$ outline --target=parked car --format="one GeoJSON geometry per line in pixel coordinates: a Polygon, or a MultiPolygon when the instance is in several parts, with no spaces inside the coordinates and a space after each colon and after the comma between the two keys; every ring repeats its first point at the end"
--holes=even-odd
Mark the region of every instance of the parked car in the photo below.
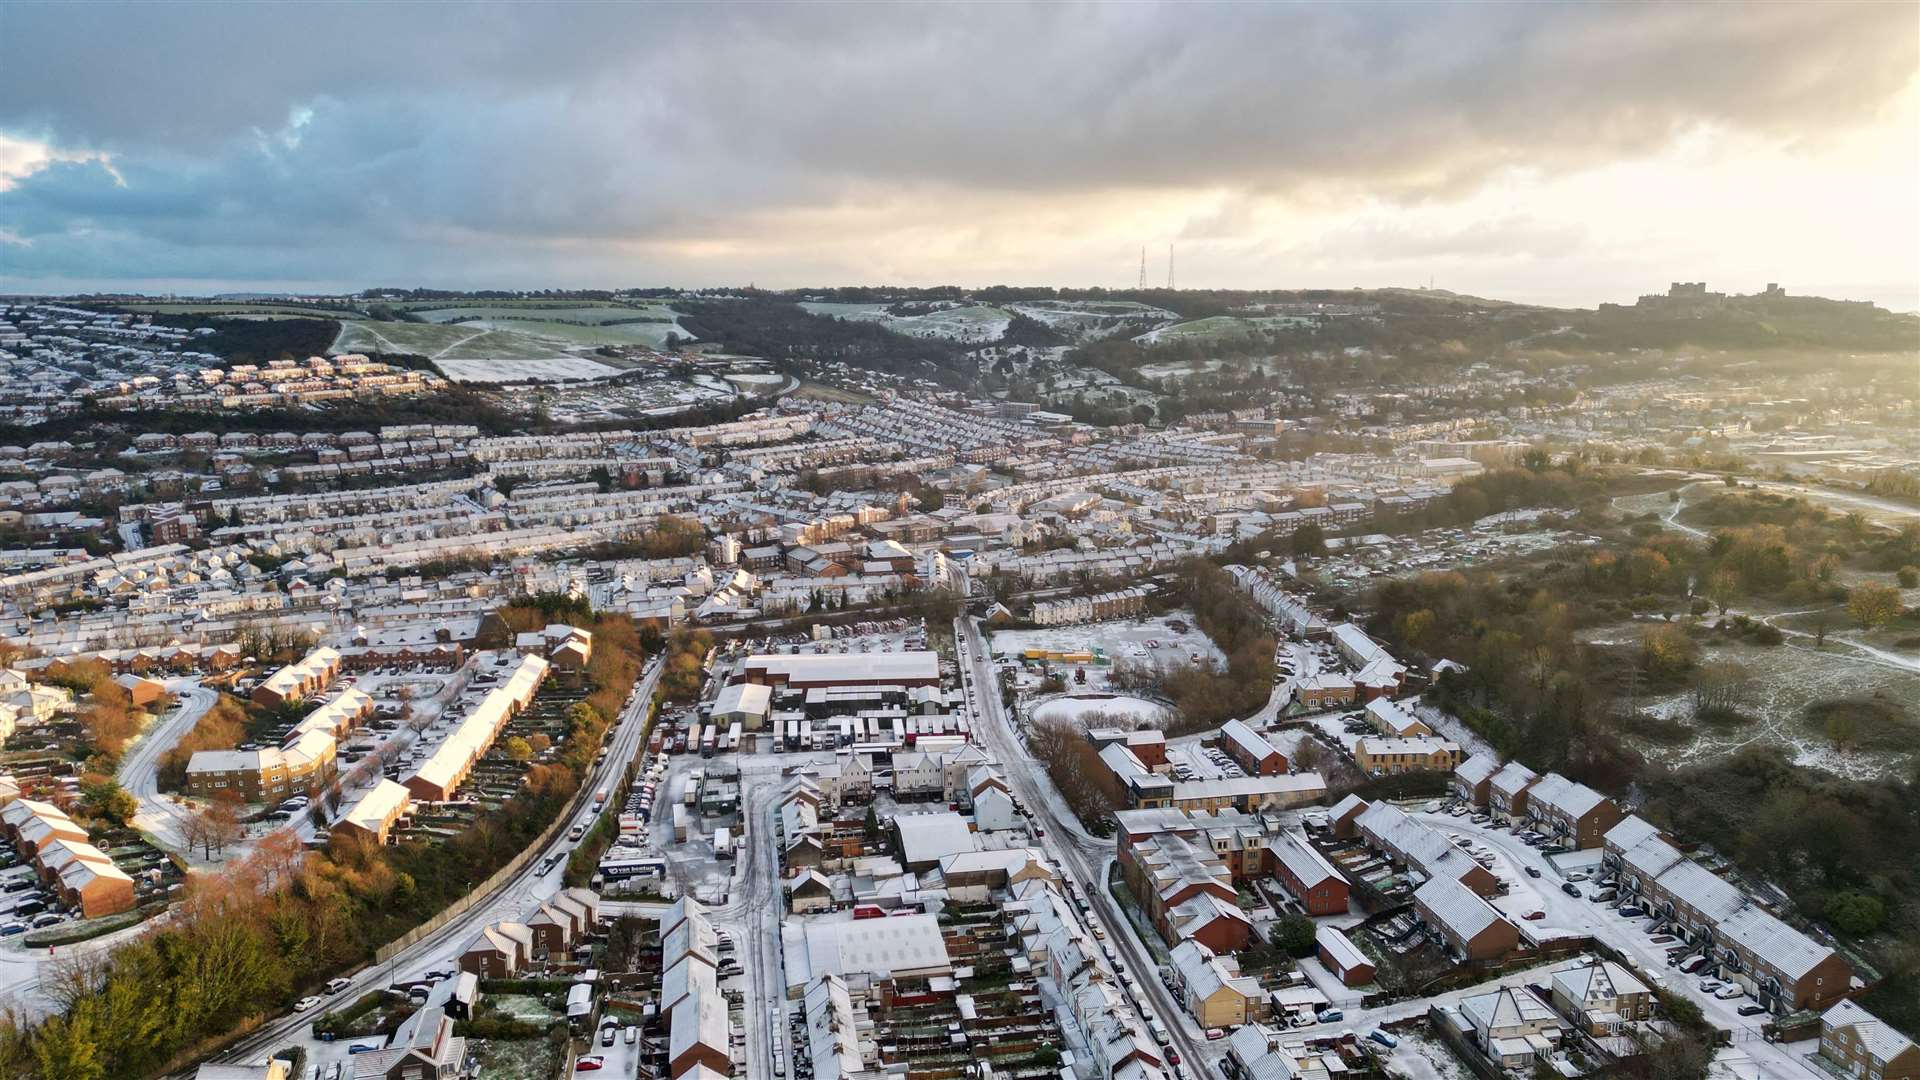
{"type": "Polygon", "coordinates": [[[1545,913],[1543,909],[1536,909],[1524,915],[1524,918],[1529,921],[1539,921],[1544,919],[1545,913]]]}
{"type": "Polygon", "coordinates": [[[1522,868],[1529,877],[1538,879],[1542,877],[1541,871],[1535,867],[1529,865],[1522,868]]]}
{"type": "Polygon", "coordinates": [[[295,1012],[303,1012],[311,1009],[320,1004],[323,999],[318,996],[309,995],[298,1000],[293,1007],[295,1012]]]}
{"type": "Polygon", "coordinates": [[[35,917],[31,924],[34,929],[42,929],[59,924],[65,920],[65,916],[59,913],[49,912],[35,917]]]}
{"type": "Polygon", "coordinates": [[[1736,1010],[1739,1015],[1744,1017],[1764,1014],[1769,1011],[1763,1006],[1756,1004],[1750,1004],[1741,1006],[1736,1010]]]}
{"type": "Polygon", "coordinates": [[[1561,891],[1575,898],[1581,898],[1582,894],[1578,886],[1570,882],[1564,882],[1561,886],[1561,891]]]}
{"type": "Polygon", "coordinates": [[[382,1043],[370,1042],[368,1043],[357,1043],[351,1044],[348,1048],[348,1054],[353,1055],[375,1051],[382,1048],[382,1043]]]}
{"type": "Polygon", "coordinates": [[[1388,1048],[1397,1047],[1397,1038],[1385,1032],[1381,1029],[1375,1028],[1367,1034],[1368,1038],[1388,1048]]]}
{"type": "Polygon", "coordinates": [[[11,936],[17,934],[24,933],[28,928],[24,923],[15,921],[7,923],[0,927],[0,937],[11,936]]]}
{"type": "Polygon", "coordinates": [[[576,1072],[598,1071],[604,1067],[604,1058],[597,1055],[581,1057],[577,1062],[575,1068],[576,1072]]]}
{"type": "Polygon", "coordinates": [[[630,1025],[625,1028],[624,1035],[624,1040],[626,1044],[633,1045],[637,1043],[640,1031],[639,1027],[635,1025],[630,1025]]]}
{"type": "Polygon", "coordinates": [[[1338,1008],[1327,1008],[1316,1013],[1316,1021],[1322,1023],[1329,1023],[1344,1020],[1344,1012],[1338,1008]]]}
{"type": "Polygon", "coordinates": [[[1714,992],[1714,997],[1721,1000],[1733,1000],[1744,996],[1744,990],[1736,984],[1729,984],[1714,992]]]}
{"type": "Polygon", "coordinates": [[[1699,988],[1702,993],[1712,993],[1720,989],[1724,984],[1716,979],[1709,978],[1703,980],[1698,984],[1699,988]]]}
{"type": "Polygon", "coordinates": [[[620,1028],[614,1026],[604,1027],[601,1033],[600,1043],[602,1047],[611,1047],[614,1043],[620,1028]]]}

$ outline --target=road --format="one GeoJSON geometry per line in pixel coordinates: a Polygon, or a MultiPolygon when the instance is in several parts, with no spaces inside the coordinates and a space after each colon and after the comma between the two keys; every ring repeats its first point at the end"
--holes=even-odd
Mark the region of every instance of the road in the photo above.
{"type": "Polygon", "coordinates": [[[1148,999],[1165,1026],[1190,1075],[1211,1077],[1216,1071],[1203,1063],[1225,1056],[1223,1044],[1207,1042],[1179,1002],[1167,991],[1159,978],[1159,968],[1108,891],[1106,869],[1114,857],[1114,843],[1088,835],[1023,745],[1004,710],[987,648],[974,619],[963,616],[955,621],[955,639],[963,685],[969,685],[974,735],[1004,763],[1003,773],[1046,832],[1039,842],[1049,857],[1078,883],[1106,937],[1134,977],[1135,994],[1148,999]]]}
{"type": "Polygon", "coordinates": [[[173,712],[158,720],[136,740],[124,755],[116,774],[123,788],[136,798],[140,808],[132,824],[165,849],[191,856],[184,829],[193,812],[157,792],[157,764],[199,721],[217,702],[218,692],[202,685],[193,677],[167,680],[167,690],[179,700],[173,712]]]}
{"type": "MultiPolygon", "coordinates": [[[[381,990],[395,982],[418,978],[428,971],[456,966],[459,949],[483,926],[494,921],[519,919],[560,890],[565,861],[543,874],[539,869],[546,856],[570,851],[575,845],[563,828],[524,867],[474,906],[387,961],[351,974],[351,986],[330,1002],[348,1003],[367,992],[381,990]]],[[[648,706],[664,666],[657,656],[650,664],[622,710],[609,753],[582,782],[583,795],[620,776],[643,748],[642,737],[648,706]]],[[[291,1042],[307,1046],[310,1061],[343,1058],[345,1050],[342,1043],[322,1044],[311,1038],[310,1025],[317,1013],[289,1013],[270,1021],[215,1059],[227,1063],[252,1062],[291,1042]]],[[[591,824],[596,816],[590,797],[583,797],[567,824],[591,824]]]]}
{"type": "Polygon", "coordinates": [[[733,937],[748,985],[743,1001],[744,1033],[748,1056],[746,1077],[774,1077],[772,1037],[778,1031],[786,1042],[786,990],[780,932],[781,915],[784,910],[776,833],[776,816],[781,788],[778,765],[752,771],[742,770],[741,789],[746,793],[740,817],[747,834],[740,846],[734,886],[729,891],[727,903],[709,910],[710,921],[733,937]]]}

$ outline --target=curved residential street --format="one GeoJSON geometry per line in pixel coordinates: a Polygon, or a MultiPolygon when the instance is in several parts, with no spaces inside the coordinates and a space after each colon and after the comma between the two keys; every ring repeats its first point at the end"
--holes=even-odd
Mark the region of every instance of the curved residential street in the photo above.
{"type": "Polygon", "coordinates": [[[193,812],[157,790],[157,766],[162,757],[216,704],[218,692],[201,685],[196,677],[167,679],[167,691],[178,699],[174,709],[151,724],[125,752],[116,775],[122,785],[139,803],[140,809],[132,824],[164,848],[192,859],[186,839],[186,825],[193,812]]]}

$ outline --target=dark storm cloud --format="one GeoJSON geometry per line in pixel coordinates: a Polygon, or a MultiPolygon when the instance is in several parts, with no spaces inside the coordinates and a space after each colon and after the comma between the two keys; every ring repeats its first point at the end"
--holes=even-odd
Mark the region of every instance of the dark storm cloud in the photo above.
{"type": "Polygon", "coordinates": [[[266,264],[306,267],[301,275],[386,280],[379,266],[432,275],[486,253],[523,272],[549,272],[601,240],[687,240],[751,230],[757,216],[856,205],[881,190],[938,216],[949,197],[1056,198],[1131,190],[1212,189],[1325,204],[1452,197],[1510,165],[1556,172],[1657,150],[1699,125],[1791,138],[1863,124],[1916,70],[1915,9],[1905,5],[1061,6],[213,5],[0,5],[0,133],[111,154],[125,186],[85,163],[46,168],[0,194],[0,226],[32,244],[0,246],[0,275],[64,272],[245,274],[266,264]]]}

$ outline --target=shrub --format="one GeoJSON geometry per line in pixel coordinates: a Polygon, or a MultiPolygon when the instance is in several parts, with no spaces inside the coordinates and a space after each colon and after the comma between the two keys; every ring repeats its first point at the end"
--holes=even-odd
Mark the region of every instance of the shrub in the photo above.
{"type": "Polygon", "coordinates": [[[1312,955],[1315,950],[1315,924],[1308,918],[1298,915],[1286,915],[1273,926],[1270,935],[1272,944],[1292,957],[1300,958],[1312,955]]]}
{"type": "Polygon", "coordinates": [[[1885,923],[1886,911],[1885,904],[1876,897],[1856,892],[1841,892],[1830,898],[1825,906],[1828,920],[1836,929],[1853,936],[1865,936],[1880,928],[1885,923]]]}

